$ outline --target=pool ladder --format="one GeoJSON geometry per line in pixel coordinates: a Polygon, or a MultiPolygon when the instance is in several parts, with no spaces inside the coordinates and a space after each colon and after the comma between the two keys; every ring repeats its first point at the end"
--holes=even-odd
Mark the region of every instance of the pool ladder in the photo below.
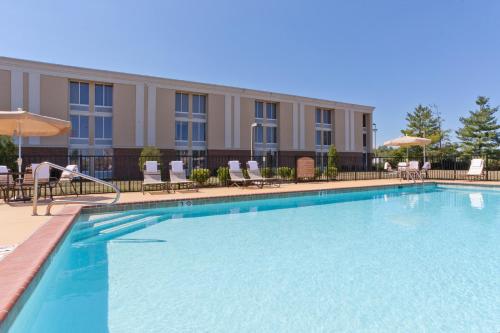
{"type": "Polygon", "coordinates": [[[106,206],[115,204],[119,200],[120,196],[120,191],[117,186],[113,184],[91,176],[75,171],[74,171],[53,163],[45,161],[41,163],[33,170],[34,180],[34,188],[33,207],[33,211],[32,215],[37,216],[38,200],[38,175],[37,171],[39,167],[43,165],[47,165],[51,167],[62,171],[66,171],[79,177],[85,179],[107,186],[113,189],[116,193],[115,198],[110,202],[105,203],[101,202],[79,200],[75,200],[57,199],[50,202],[47,206],[45,215],[51,215],[51,210],[52,206],[59,204],[70,204],[93,205],[102,205],[106,206]]]}

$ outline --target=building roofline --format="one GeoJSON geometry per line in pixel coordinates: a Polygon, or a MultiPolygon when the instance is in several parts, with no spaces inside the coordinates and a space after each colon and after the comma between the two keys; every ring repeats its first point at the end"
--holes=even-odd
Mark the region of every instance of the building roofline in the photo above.
{"type": "Polygon", "coordinates": [[[73,74],[75,79],[81,76],[85,76],[89,75],[100,76],[104,79],[112,79],[132,84],[149,83],[155,85],[165,85],[170,86],[174,85],[180,88],[206,90],[221,94],[236,94],[244,96],[249,95],[264,99],[275,100],[290,100],[318,105],[322,105],[333,108],[352,109],[371,113],[376,108],[372,106],[315,98],[283,93],[229,86],[225,85],[174,79],[155,76],[113,71],[50,63],[38,61],[15,58],[0,56],[0,70],[3,67],[25,67],[30,70],[52,72],[71,77],[73,74]]]}

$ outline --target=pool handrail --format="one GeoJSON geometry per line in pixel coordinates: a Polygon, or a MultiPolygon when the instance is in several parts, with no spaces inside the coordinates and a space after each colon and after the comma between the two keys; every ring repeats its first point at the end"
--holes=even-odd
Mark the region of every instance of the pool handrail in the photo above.
{"type": "Polygon", "coordinates": [[[50,202],[47,206],[45,215],[51,215],[51,209],[53,205],[60,204],[75,204],[90,205],[88,204],[97,205],[112,205],[118,202],[121,193],[117,186],[111,183],[82,173],[77,171],[71,170],[59,165],[46,161],[41,163],[33,170],[34,180],[34,185],[33,208],[33,216],[37,216],[38,196],[38,176],[37,171],[40,166],[44,165],[48,165],[53,168],[63,171],[66,171],[82,178],[87,179],[92,181],[112,188],[116,193],[115,198],[110,202],[97,202],[93,201],[73,200],[57,199],[50,202]]]}

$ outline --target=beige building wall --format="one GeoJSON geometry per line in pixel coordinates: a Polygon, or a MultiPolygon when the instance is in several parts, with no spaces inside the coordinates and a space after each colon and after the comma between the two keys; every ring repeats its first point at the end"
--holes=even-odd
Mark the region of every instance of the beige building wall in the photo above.
{"type": "Polygon", "coordinates": [[[251,98],[241,97],[240,106],[240,149],[245,150],[249,150],[251,145],[250,144],[250,138],[251,132],[250,126],[255,120],[255,99],[251,98]]]}
{"type": "Polygon", "coordinates": [[[293,103],[280,102],[282,103],[278,103],[278,137],[279,149],[283,151],[288,151],[293,150],[293,103]]]}
{"type": "Polygon", "coordinates": [[[4,70],[0,70],[0,110],[5,111],[7,111],[11,109],[11,76],[10,71],[4,70]]]}
{"type": "Polygon", "coordinates": [[[135,126],[136,121],[135,114],[135,85],[119,84],[114,84],[113,90],[113,146],[119,148],[135,147],[135,137],[136,133],[135,126]]]}
{"type": "MultiPolygon", "coordinates": [[[[44,75],[40,75],[40,114],[51,117],[67,120],[69,120],[69,83],[68,79],[60,77],[44,75]]],[[[68,144],[68,139],[69,135],[62,135],[64,136],[48,137],[40,137],[40,145],[50,147],[66,147],[68,144]]]]}
{"type": "Polygon", "coordinates": [[[363,152],[363,122],[362,124],[363,117],[363,113],[359,112],[355,112],[354,115],[354,122],[355,136],[354,134],[355,140],[355,151],[358,152],[363,152]]]}
{"type": "Polygon", "coordinates": [[[29,77],[28,73],[23,73],[23,110],[28,111],[29,111],[29,77]]]}
{"type": "Polygon", "coordinates": [[[161,88],[157,88],[157,101],[156,124],[156,146],[161,149],[174,149],[175,143],[175,90],[161,88]]]}
{"type": "Polygon", "coordinates": [[[338,152],[343,152],[345,151],[346,144],[345,137],[346,133],[345,122],[345,116],[346,118],[345,110],[335,110],[334,113],[334,143],[338,152]]]}
{"type": "Polygon", "coordinates": [[[216,94],[209,94],[207,98],[208,100],[207,115],[206,134],[208,149],[225,149],[225,137],[224,133],[225,115],[225,96],[216,94]]]}
{"type": "Polygon", "coordinates": [[[316,106],[306,105],[304,106],[305,116],[304,115],[305,123],[305,150],[308,151],[315,151],[315,114],[316,106]]]}

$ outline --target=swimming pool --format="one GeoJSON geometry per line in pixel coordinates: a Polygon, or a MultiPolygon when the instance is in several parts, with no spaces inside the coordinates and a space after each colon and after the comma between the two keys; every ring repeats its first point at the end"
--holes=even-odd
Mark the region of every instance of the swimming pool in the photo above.
{"type": "Polygon", "coordinates": [[[127,211],[95,215],[83,215],[66,238],[10,328],[9,332],[229,332],[392,331],[498,332],[500,328],[500,190],[486,188],[432,185],[337,193],[321,192],[296,196],[198,205],[127,211]]]}

